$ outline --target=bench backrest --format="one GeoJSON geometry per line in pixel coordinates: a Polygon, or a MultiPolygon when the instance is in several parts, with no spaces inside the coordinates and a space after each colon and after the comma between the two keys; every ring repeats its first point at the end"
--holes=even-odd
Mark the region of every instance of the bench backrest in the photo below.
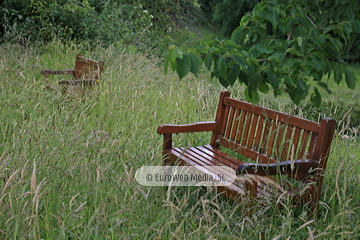
{"type": "Polygon", "coordinates": [[[82,54],[77,54],[76,59],[76,61],[74,71],[74,79],[76,80],[91,79],[98,79],[100,76],[103,70],[104,65],[104,61],[100,61],[98,62],[84,58],[80,55],[82,54]]]}
{"type": "Polygon", "coordinates": [[[328,155],[336,124],[335,120],[328,118],[322,119],[320,123],[315,122],[276,111],[247,103],[242,101],[230,98],[230,92],[224,91],[221,94],[216,119],[219,128],[213,133],[211,145],[218,147],[221,145],[239,153],[259,163],[270,163],[282,161],[304,159],[310,159],[321,160],[318,167],[325,169],[328,155]]]}

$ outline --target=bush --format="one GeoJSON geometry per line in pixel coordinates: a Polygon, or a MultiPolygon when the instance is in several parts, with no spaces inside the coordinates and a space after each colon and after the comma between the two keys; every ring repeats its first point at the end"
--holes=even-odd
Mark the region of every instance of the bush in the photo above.
{"type": "Polygon", "coordinates": [[[125,0],[103,0],[99,1],[81,0],[60,1],[44,0],[33,0],[27,1],[11,0],[2,2],[0,13],[0,34],[1,32],[0,42],[22,42],[27,39],[33,42],[46,42],[56,38],[67,40],[99,42],[106,46],[114,43],[118,44],[131,45],[133,49],[143,51],[156,50],[158,54],[166,49],[167,45],[182,42],[185,36],[184,31],[178,29],[182,22],[186,22],[191,11],[196,9],[195,1],[178,1],[170,0],[156,1],[144,0],[130,3],[125,0]]]}
{"type": "Polygon", "coordinates": [[[206,14],[207,18],[214,24],[216,29],[219,29],[219,34],[226,36],[230,36],[234,29],[239,26],[240,20],[246,13],[251,11],[255,5],[260,0],[251,1],[253,0],[224,0],[220,1],[216,0],[203,0],[203,9],[206,14]]]}

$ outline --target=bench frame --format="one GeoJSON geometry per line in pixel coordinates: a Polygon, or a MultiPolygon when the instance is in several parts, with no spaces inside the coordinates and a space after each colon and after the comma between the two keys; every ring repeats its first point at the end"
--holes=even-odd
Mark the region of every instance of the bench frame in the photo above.
{"type": "Polygon", "coordinates": [[[59,81],[59,84],[64,85],[77,85],[81,84],[86,85],[93,85],[98,79],[100,77],[104,67],[104,61],[95,61],[82,57],[80,53],[76,55],[76,60],[74,69],[56,70],[41,70],[41,74],[45,76],[45,82],[48,83],[48,76],[53,75],[64,74],[73,76],[73,80],[65,80],[59,81]]]}
{"type": "Polygon", "coordinates": [[[164,164],[169,165],[177,163],[181,165],[225,165],[235,169],[238,176],[248,176],[247,180],[240,181],[236,180],[234,184],[225,187],[217,186],[217,190],[234,200],[242,200],[246,197],[255,200],[267,194],[275,198],[285,194],[291,197],[293,204],[298,205],[308,204],[312,212],[317,211],[320,197],[324,174],[326,167],[331,144],[336,126],[335,120],[328,118],[322,119],[320,123],[315,122],[251,104],[231,98],[229,91],[221,91],[215,121],[181,125],[172,125],[168,124],[159,126],[157,133],[164,135],[163,150],[164,164]],[[197,147],[179,148],[172,146],[172,134],[179,133],[206,132],[212,132],[210,145],[197,147]],[[308,184],[306,189],[286,191],[282,190],[278,193],[268,192],[267,183],[262,176],[273,181],[272,175],[286,175],[290,178],[308,184]],[[227,154],[220,150],[220,145],[248,158],[251,163],[246,163],[227,154]]]}

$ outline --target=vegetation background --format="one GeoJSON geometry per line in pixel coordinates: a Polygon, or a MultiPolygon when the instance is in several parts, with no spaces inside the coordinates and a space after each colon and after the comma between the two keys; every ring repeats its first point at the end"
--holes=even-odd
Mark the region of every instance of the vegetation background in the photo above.
{"type": "MultiPolygon", "coordinates": [[[[276,239],[356,239],[360,237],[360,147],[359,142],[360,118],[359,85],[352,91],[342,81],[339,86],[331,79],[327,80],[334,94],[323,93],[322,106],[316,109],[307,98],[295,106],[288,97],[261,93],[260,105],[317,121],[324,116],[336,118],[338,125],[325,177],[319,218],[315,219],[306,214],[306,208],[290,206],[286,199],[278,199],[285,208],[281,210],[271,205],[265,209],[257,209],[253,215],[246,216],[241,203],[232,202],[211,189],[201,188],[165,188],[140,186],[135,180],[135,171],[143,165],[160,165],[162,139],[155,130],[162,123],[178,124],[213,120],[219,92],[223,89],[216,80],[210,79],[208,69],[201,69],[197,77],[188,76],[180,81],[176,74],[163,75],[163,64],[170,45],[197,46],[203,39],[226,38],[237,25],[241,16],[254,7],[253,1],[198,1],[194,0],[90,1],[42,1],[32,0],[26,1],[8,0],[1,3],[0,14],[0,204],[0,238],[61,239],[77,238],[86,239],[276,239]],[[72,68],[76,53],[92,59],[105,61],[105,69],[100,82],[94,89],[79,89],[65,93],[56,82],[65,76],[52,76],[50,85],[46,87],[40,71],[44,69],[54,70],[72,68]]],[[[183,146],[209,143],[210,134],[205,133],[176,136],[175,144],[183,146]]],[[[343,55],[343,59],[351,63],[358,77],[359,44],[353,44],[351,49],[343,55]]],[[[239,84],[228,88],[235,98],[244,99],[244,86],[239,84]]],[[[331,1],[320,1],[326,8],[331,1]]],[[[328,7],[330,15],[334,8],[328,7]]]]}

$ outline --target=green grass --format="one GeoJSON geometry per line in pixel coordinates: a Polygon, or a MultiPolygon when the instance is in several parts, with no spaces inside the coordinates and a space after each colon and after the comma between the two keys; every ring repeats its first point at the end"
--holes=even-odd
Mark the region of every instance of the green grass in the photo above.
{"type": "MultiPolygon", "coordinates": [[[[118,48],[99,48],[88,51],[84,45],[53,43],[39,49],[8,45],[0,45],[0,113],[0,187],[0,239],[21,239],[25,238],[46,239],[240,239],[306,239],[310,236],[319,239],[355,239],[360,237],[360,146],[357,138],[342,139],[338,134],[334,141],[324,182],[320,210],[321,218],[314,220],[306,214],[306,208],[292,208],[288,205],[282,210],[272,207],[260,209],[252,216],[246,217],[241,203],[235,203],[211,190],[193,187],[173,188],[140,186],[135,180],[135,171],[142,166],[160,164],[162,139],[156,132],[158,125],[166,123],[178,124],[213,120],[221,87],[216,82],[208,81],[208,74],[204,73],[199,78],[189,77],[179,81],[174,73],[164,77],[161,60],[155,58],[132,54],[127,54],[118,48]],[[67,76],[51,76],[50,86],[45,87],[44,78],[39,74],[42,69],[54,70],[72,68],[77,52],[88,58],[105,60],[105,69],[100,84],[93,90],[86,89],[64,93],[56,82],[67,76]]],[[[174,145],[183,146],[208,143],[210,135],[205,133],[175,136],[174,145]]],[[[261,104],[276,105],[278,110],[289,112],[293,110],[286,104],[268,97],[261,104]]],[[[238,86],[229,90],[238,98],[244,98],[238,86]]]]}

